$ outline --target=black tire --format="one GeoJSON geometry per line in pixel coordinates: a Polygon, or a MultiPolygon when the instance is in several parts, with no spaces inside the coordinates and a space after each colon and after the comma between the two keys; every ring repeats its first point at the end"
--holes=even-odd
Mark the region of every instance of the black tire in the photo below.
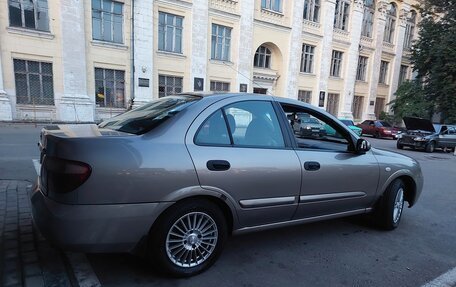
{"type": "Polygon", "coordinates": [[[220,255],[227,237],[227,225],[225,217],[222,211],[214,204],[208,200],[197,199],[180,202],[176,204],[166,211],[160,217],[151,230],[149,237],[149,246],[148,250],[151,261],[160,272],[173,277],[189,277],[200,273],[212,266],[220,255]],[[185,230],[181,224],[180,219],[187,219],[187,216],[206,216],[212,220],[208,224],[215,227],[205,231],[204,228],[209,227],[208,225],[202,225],[200,230],[198,230],[198,217],[191,227],[189,222],[185,222],[185,227],[189,229],[186,236],[182,231],[182,240],[170,233],[173,227],[173,231],[180,230],[174,226],[181,227],[181,230],[185,230]],[[191,250],[195,251],[190,253],[190,257],[201,258],[201,262],[192,262],[192,258],[182,260],[179,254],[184,254],[191,250]],[[203,239],[197,239],[209,231],[211,238],[216,238],[215,241],[212,239],[203,239]],[[211,252],[206,254],[206,250],[211,250],[211,252]],[[173,252],[178,253],[173,257],[173,252]],[[197,249],[201,252],[197,255],[197,249]],[[205,259],[203,254],[208,255],[205,259]],[[178,264],[188,265],[190,266],[183,266],[178,264]],[[168,242],[169,238],[173,243],[168,242]],[[181,250],[179,252],[172,250],[181,250]],[[171,247],[169,250],[167,246],[171,247]]]}
{"type": "Polygon", "coordinates": [[[430,153],[434,152],[435,148],[435,143],[436,142],[432,141],[430,142],[426,145],[425,150],[426,152],[430,153]]]}
{"type": "Polygon", "coordinates": [[[402,180],[396,179],[390,184],[377,204],[375,208],[374,215],[374,221],[378,227],[387,230],[392,230],[398,227],[401,219],[404,205],[405,189],[405,185],[402,180]]]}
{"type": "Polygon", "coordinates": [[[379,132],[375,132],[374,134],[374,138],[380,138],[380,136],[379,132]]]}
{"type": "Polygon", "coordinates": [[[398,140],[396,144],[397,148],[398,149],[403,149],[404,147],[398,140]]]}

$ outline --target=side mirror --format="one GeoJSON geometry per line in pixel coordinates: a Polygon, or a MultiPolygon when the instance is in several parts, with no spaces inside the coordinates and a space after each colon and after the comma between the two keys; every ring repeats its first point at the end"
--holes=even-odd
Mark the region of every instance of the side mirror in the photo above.
{"type": "Polygon", "coordinates": [[[358,139],[356,145],[356,152],[359,153],[364,153],[370,150],[371,149],[371,145],[367,140],[363,139],[358,139]]]}

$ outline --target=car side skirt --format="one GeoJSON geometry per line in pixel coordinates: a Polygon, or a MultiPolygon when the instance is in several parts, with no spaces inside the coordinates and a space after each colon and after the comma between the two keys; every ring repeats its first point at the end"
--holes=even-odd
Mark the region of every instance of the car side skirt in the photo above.
{"type": "Polygon", "coordinates": [[[275,228],[290,226],[307,223],[336,218],[343,217],[360,214],[371,212],[374,208],[367,208],[363,209],[359,209],[348,211],[331,214],[305,218],[288,221],[273,223],[255,226],[249,227],[245,227],[235,230],[233,230],[233,234],[236,235],[241,234],[263,230],[275,228]]]}

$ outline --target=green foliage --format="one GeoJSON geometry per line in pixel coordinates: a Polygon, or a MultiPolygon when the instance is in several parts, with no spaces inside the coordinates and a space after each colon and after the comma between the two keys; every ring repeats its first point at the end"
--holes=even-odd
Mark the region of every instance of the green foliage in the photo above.
{"type": "Polygon", "coordinates": [[[433,106],[433,102],[429,100],[424,91],[423,87],[419,81],[407,81],[400,85],[396,93],[396,99],[390,102],[391,108],[394,113],[394,117],[393,122],[400,122],[401,119],[406,116],[425,118],[431,119],[432,115],[434,111],[433,106]]]}
{"type": "MultiPolygon", "coordinates": [[[[404,106],[407,110],[401,111],[402,105],[407,101],[416,109],[415,114],[422,114],[423,110],[426,106],[421,100],[425,100],[430,102],[432,106],[428,106],[433,112],[441,113],[442,122],[456,122],[456,1],[452,0],[425,0],[420,10],[422,19],[419,25],[419,39],[413,44],[411,59],[414,66],[414,70],[418,72],[418,78],[422,80],[422,85],[409,86],[405,85],[402,90],[397,92],[400,101],[393,103],[397,111],[406,114],[412,112],[408,106],[404,106]],[[412,105],[410,97],[415,93],[419,93],[412,100],[417,102],[412,105]]],[[[427,112],[425,117],[430,117],[427,112]]]]}

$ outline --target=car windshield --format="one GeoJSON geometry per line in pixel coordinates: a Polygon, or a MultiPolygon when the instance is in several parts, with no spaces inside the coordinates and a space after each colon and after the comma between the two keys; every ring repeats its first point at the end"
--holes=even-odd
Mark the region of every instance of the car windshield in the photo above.
{"type": "Polygon", "coordinates": [[[106,128],[123,132],[135,134],[142,134],[156,127],[168,119],[172,117],[187,107],[202,98],[198,96],[187,96],[170,96],[158,99],[142,106],[117,116],[104,121],[98,125],[101,128],[106,128]]]}
{"type": "Polygon", "coordinates": [[[392,126],[388,123],[384,121],[380,121],[378,122],[382,125],[380,126],[386,127],[390,127],[392,126]]]}
{"type": "Polygon", "coordinates": [[[303,117],[302,119],[301,117],[301,122],[304,123],[320,124],[319,123],[319,121],[317,119],[308,117],[303,117]]]}
{"type": "Polygon", "coordinates": [[[342,119],[341,122],[347,126],[354,126],[354,125],[353,121],[344,119],[342,119]]]}

